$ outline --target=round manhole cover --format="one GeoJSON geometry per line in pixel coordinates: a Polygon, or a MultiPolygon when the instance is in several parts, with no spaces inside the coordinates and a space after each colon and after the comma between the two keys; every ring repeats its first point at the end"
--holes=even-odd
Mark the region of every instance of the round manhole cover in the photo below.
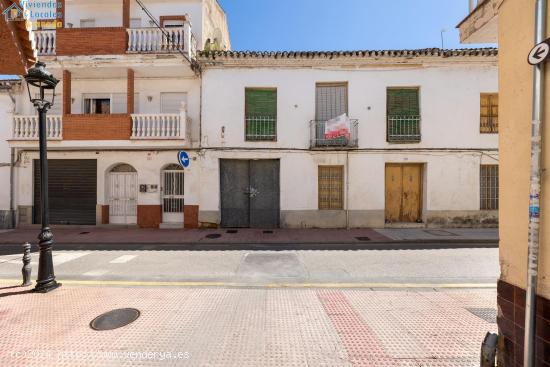
{"type": "Polygon", "coordinates": [[[137,319],[140,315],[140,311],[136,309],[132,308],[125,308],[123,309],[118,309],[107,312],[97,317],[91,321],[90,326],[92,329],[100,331],[107,330],[111,330],[125,326],[131,323],[137,319]]]}
{"type": "Polygon", "coordinates": [[[209,234],[205,236],[206,238],[211,239],[216,239],[221,237],[221,234],[213,233],[214,234],[209,234]]]}

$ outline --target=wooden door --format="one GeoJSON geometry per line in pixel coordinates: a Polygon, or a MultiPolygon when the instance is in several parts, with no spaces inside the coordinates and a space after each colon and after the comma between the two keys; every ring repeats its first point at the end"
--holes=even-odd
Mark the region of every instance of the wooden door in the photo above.
{"type": "Polygon", "coordinates": [[[400,221],[401,215],[402,187],[402,167],[398,164],[386,164],[385,183],[385,216],[386,222],[396,222],[400,221]]]}
{"type": "Polygon", "coordinates": [[[422,165],[418,164],[386,164],[385,181],[385,218],[386,222],[417,222],[421,220],[422,206],[421,208],[422,198],[422,165]]]}

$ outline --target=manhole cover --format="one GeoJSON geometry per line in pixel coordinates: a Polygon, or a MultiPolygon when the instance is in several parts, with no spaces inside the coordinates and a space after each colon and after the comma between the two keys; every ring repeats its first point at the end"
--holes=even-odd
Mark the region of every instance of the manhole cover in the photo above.
{"type": "Polygon", "coordinates": [[[88,234],[91,232],[85,232],[87,231],[83,232],[80,232],[80,235],[88,234]]]}
{"type": "Polygon", "coordinates": [[[272,234],[275,233],[271,230],[264,230],[263,233],[266,234],[272,234]]]}
{"type": "Polygon", "coordinates": [[[226,233],[230,234],[234,234],[238,233],[238,230],[227,230],[226,233]]]}
{"type": "Polygon", "coordinates": [[[356,237],[355,236],[356,240],[364,242],[369,241],[370,241],[370,238],[368,237],[356,237]]]}
{"type": "Polygon", "coordinates": [[[140,311],[136,309],[132,308],[126,308],[122,309],[118,309],[107,312],[97,317],[91,321],[90,326],[92,329],[100,331],[107,330],[111,330],[119,328],[127,325],[131,323],[137,319],[140,315],[140,311]]]}
{"type": "Polygon", "coordinates": [[[469,312],[482,319],[489,323],[496,323],[497,314],[496,309],[492,308],[466,308],[469,312]]]}
{"type": "Polygon", "coordinates": [[[216,239],[221,237],[223,235],[215,233],[213,234],[209,234],[205,236],[206,238],[211,239],[216,239]]]}

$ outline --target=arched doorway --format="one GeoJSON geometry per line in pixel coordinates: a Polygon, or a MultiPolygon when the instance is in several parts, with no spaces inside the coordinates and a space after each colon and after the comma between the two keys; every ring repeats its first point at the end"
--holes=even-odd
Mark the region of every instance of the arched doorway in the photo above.
{"type": "Polygon", "coordinates": [[[177,223],[183,225],[184,215],[184,171],[182,167],[176,164],[170,164],[164,168],[161,174],[161,181],[162,185],[161,189],[162,215],[162,223],[177,223]]]}
{"type": "Polygon", "coordinates": [[[108,176],[108,191],[109,213],[109,223],[116,224],[133,224],[137,223],[137,204],[138,188],[137,184],[138,180],[137,171],[131,165],[125,164],[118,164],[109,171],[108,176]]]}

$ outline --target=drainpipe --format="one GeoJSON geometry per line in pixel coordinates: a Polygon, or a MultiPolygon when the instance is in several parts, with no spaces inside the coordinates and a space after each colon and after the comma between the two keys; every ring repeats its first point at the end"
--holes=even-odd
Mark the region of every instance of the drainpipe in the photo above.
{"type": "MultiPolygon", "coordinates": [[[[533,367],[535,360],[535,338],[536,296],[538,269],[539,247],[540,212],[541,180],[541,159],[542,141],[541,130],[543,109],[544,87],[543,83],[544,77],[544,62],[533,67],[533,94],[532,117],[531,162],[529,217],[528,262],[525,320],[524,367],[533,367]]],[[[543,42],[546,34],[546,22],[547,0],[536,0],[535,25],[535,44],[543,42]]]]}
{"type": "Polygon", "coordinates": [[[15,153],[15,148],[11,147],[10,169],[10,212],[11,228],[15,228],[16,224],[16,217],[14,205],[14,175],[15,153]]]}
{"type": "Polygon", "coordinates": [[[346,229],[348,230],[350,229],[349,210],[349,170],[350,172],[349,165],[349,151],[346,151],[346,191],[345,195],[346,201],[346,229]]]}

